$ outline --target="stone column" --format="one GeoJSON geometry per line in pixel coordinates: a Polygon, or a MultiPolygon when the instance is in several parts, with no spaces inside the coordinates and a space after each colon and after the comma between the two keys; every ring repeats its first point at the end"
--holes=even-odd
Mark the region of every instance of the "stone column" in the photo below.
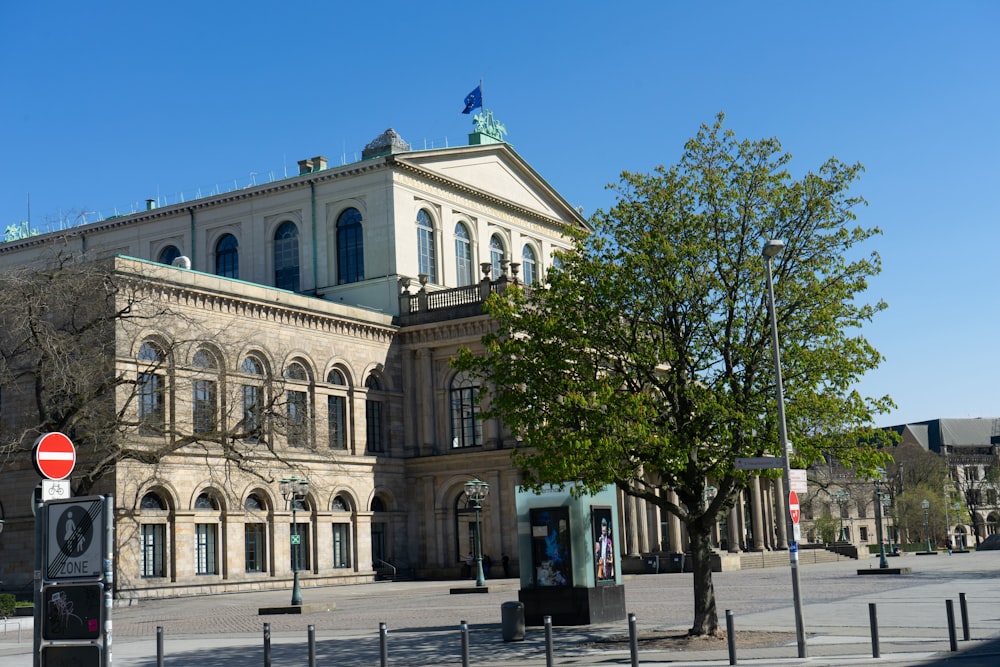
{"type": "Polygon", "coordinates": [[[788,527],[788,519],[786,511],[787,497],[783,477],[779,477],[774,480],[774,505],[776,518],[777,538],[777,549],[782,550],[788,549],[789,544],[788,527]]]}
{"type": "MultiPolygon", "coordinates": [[[[671,553],[683,553],[686,551],[685,546],[681,542],[681,523],[679,518],[673,514],[668,514],[668,540],[671,553]]],[[[676,504],[679,502],[677,494],[670,490],[668,497],[669,501],[676,504]]]]}
{"type": "Polygon", "coordinates": [[[763,551],[765,547],[764,538],[763,507],[761,493],[761,485],[759,476],[754,475],[752,485],[753,485],[752,492],[751,505],[753,540],[752,551],[763,551]]]}
{"type": "Polygon", "coordinates": [[[739,509],[741,505],[741,499],[737,499],[730,511],[727,523],[728,531],[727,540],[728,538],[728,553],[741,553],[740,527],[742,524],[739,509]]]}

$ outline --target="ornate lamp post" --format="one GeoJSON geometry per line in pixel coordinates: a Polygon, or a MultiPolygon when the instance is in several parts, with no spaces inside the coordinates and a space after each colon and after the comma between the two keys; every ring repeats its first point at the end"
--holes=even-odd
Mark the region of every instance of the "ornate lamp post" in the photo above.
{"type": "Polygon", "coordinates": [[[885,533],[888,545],[889,553],[893,553],[892,536],[892,529],[889,523],[890,515],[889,510],[892,500],[891,496],[887,494],[883,494],[882,499],[883,518],[885,523],[885,533]]]}
{"type": "Polygon", "coordinates": [[[882,487],[885,481],[883,468],[878,469],[879,476],[874,480],[875,492],[876,526],[880,552],[880,569],[888,569],[888,564],[886,556],[885,543],[883,539],[882,510],[882,495],[883,491],[882,487]]]}
{"type": "Polygon", "coordinates": [[[291,602],[291,606],[299,606],[303,605],[299,579],[299,574],[301,554],[301,537],[298,532],[296,520],[296,511],[298,506],[308,493],[310,483],[304,478],[293,477],[280,479],[279,488],[281,493],[286,502],[290,505],[292,512],[292,533],[290,537],[290,547],[292,554],[293,586],[291,602]]]}
{"type": "Polygon", "coordinates": [[[489,487],[487,483],[476,478],[465,483],[465,492],[468,499],[468,503],[475,511],[474,543],[476,567],[476,586],[480,587],[485,586],[485,579],[482,564],[482,550],[480,520],[480,512],[482,508],[482,504],[488,494],[489,487]]]}
{"type": "Polygon", "coordinates": [[[927,543],[927,552],[929,553],[932,551],[929,531],[929,524],[928,520],[929,516],[929,510],[930,502],[925,499],[920,503],[923,510],[924,518],[924,526],[925,536],[927,543]]]}
{"type": "MultiPolygon", "coordinates": [[[[775,368],[776,384],[776,403],[780,445],[783,459],[783,478],[785,493],[790,491],[790,472],[789,451],[792,445],[788,442],[784,406],[784,400],[780,358],[780,351],[774,293],[772,264],[774,257],[781,253],[785,245],[781,240],[773,239],[766,242],[762,250],[766,272],[767,300],[770,316],[773,360],[775,368]]],[[[795,537],[795,525],[792,520],[789,506],[785,504],[785,515],[787,532],[790,537],[789,544],[789,552],[793,594],[793,603],[795,615],[798,657],[803,658],[807,657],[798,568],[798,547],[795,537]]]]}
{"type": "Polygon", "coordinates": [[[839,517],[839,527],[838,542],[848,542],[843,523],[843,506],[849,496],[848,492],[843,490],[832,491],[830,495],[832,496],[838,507],[839,517]]]}

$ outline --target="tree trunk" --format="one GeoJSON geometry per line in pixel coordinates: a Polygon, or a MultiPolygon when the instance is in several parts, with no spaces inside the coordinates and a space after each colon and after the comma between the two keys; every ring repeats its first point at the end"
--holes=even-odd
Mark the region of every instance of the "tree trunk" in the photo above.
{"type": "Polygon", "coordinates": [[[710,536],[711,526],[700,520],[687,525],[691,545],[692,559],[692,569],[694,581],[694,623],[689,632],[690,635],[716,635],[720,634],[712,574],[710,536]]]}

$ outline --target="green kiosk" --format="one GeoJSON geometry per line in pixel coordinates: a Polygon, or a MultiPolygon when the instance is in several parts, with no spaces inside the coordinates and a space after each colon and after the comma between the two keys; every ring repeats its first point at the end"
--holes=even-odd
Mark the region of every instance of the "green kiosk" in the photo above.
{"type": "Polygon", "coordinates": [[[524,605],[525,625],[544,625],[544,616],[550,616],[553,625],[583,625],[618,621],[626,618],[624,590],[619,562],[617,493],[612,485],[595,494],[574,497],[572,483],[563,488],[547,487],[540,492],[518,488],[516,498],[519,558],[521,565],[519,599],[524,605]]]}

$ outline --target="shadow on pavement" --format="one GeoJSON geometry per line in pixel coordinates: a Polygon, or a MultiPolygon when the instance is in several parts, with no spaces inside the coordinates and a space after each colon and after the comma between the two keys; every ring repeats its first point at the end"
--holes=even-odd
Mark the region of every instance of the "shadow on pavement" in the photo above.
{"type": "Polygon", "coordinates": [[[924,663],[925,667],[995,667],[1000,664],[1000,638],[992,639],[972,648],[949,654],[940,658],[924,663]]]}
{"type": "MultiPolygon", "coordinates": [[[[389,630],[386,646],[389,664],[404,664],[410,667],[462,664],[462,642],[460,630],[389,630]]],[[[469,629],[469,664],[495,664],[506,661],[530,661],[544,664],[545,656],[544,634],[540,631],[528,631],[524,641],[504,642],[498,627],[469,629]]],[[[183,663],[200,667],[243,667],[263,663],[264,649],[262,639],[254,645],[227,646],[172,652],[167,641],[164,648],[164,663],[169,664],[182,659],[183,663]]],[[[337,638],[316,640],[316,664],[343,667],[369,667],[379,664],[381,651],[378,635],[368,638],[337,638]]],[[[290,641],[286,638],[271,640],[271,660],[274,665],[308,665],[308,644],[306,639],[290,641]]],[[[554,654],[563,658],[583,653],[574,642],[566,642],[560,648],[558,639],[554,639],[554,654]]],[[[158,658],[153,654],[147,658],[128,661],[137,667],[155,667],[158,658]]]]}

